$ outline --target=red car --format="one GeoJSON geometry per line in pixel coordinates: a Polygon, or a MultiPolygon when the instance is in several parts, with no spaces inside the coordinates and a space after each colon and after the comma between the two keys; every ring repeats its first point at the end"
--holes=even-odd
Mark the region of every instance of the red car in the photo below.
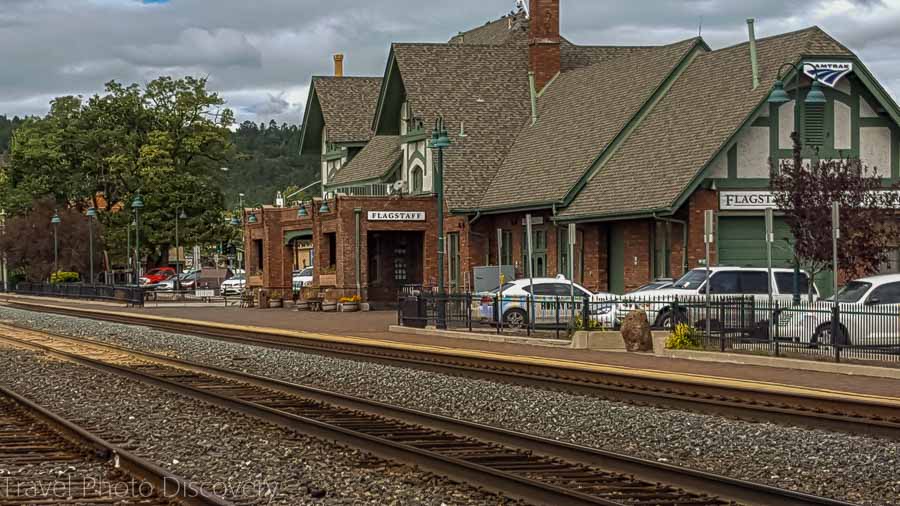
{"type": "Polygon", "coordinates": [[[140,279],[140,283],[142,286],[156,284],[175,276],[176,272],[174,268],[170,267],[161,267],[152,269],[145,273],[140,279]]]}

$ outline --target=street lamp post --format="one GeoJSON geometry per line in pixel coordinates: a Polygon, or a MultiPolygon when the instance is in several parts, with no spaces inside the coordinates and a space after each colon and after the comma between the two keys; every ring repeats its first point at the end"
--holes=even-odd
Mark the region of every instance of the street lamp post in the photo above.
{"type": "Polygon", "coordinates": [[[181,258],[181,254],[179,238],[179,220],[183,220],[188,218],[183,208],[177,207],[176,206],[175,227],[176,262],[176,269],[175,290],[180,292],[181,258]]]}
{"type": "MultiPolygon", "coordinates": [[[[791,98],[785,88],[783,70],[792,69],[795,75],[795,94],[796,94],[794,115],[795,127],[791,135],[794,145],[793,151],[794,163],[798,166],[802,164],[801,114],[802,110],[802,104],[809,105],[824,105],[827,101],[818,80],[817,68],[809,62],[802,62],[797,64],[789,62],[784,64],[779,68],[773,90],[767,100],[769,104],[780,105],[790,102],[791,98]],[[814,70],[814,77],[809,91],[803,101],[800,100],[800,80],[803,73],[803,69],[808,66],[814,70]]],[[[793,304],[800,304],[799,281],[800,267],[798,258],[795,253],[794,258],[793,289],[793,304]]],[[[808,281],[812,283],[813,279],[808,281]]]]}
{"type": "Polygon", "coordinates": [[[437,237],[438,279],[438,306],[436,326],[439,329],[446,329],[446,302],[444,298],[444,267],[445,249],[444,226],[444,199],[443,176],[443,149],[451,145],[442,116],[436,119],[430,142],[430,148],[437,151],[437,157],[435,169],[433,174],[437,200],[437,218],[438,233],[437,237]]]}
{"type": "Polygon", "coordinates": [[[89,284],[94,284],[94,261],[93,238],[93,221],[97,214],[95,207],[90,207],[86,213],[89,223],[89,265],[90,263],[89,271],[90,273],[89,284]]]}
{"type": "Polygon", "coordinates": [[[54,235],[54,272],[59,272],[58,251],[58,226],[61,222],[61,218],[59,217],[58,212],[55,211],[53,216],[51,219],[51,223],[53,227],[54,235]]]}
{"type": "Polygon", "coordinates": [[[140,255],[140,210],[144,207],[144,203],[139,191],[138,191],[132,201],[131,206],[135,214],[135,250],[136,256],[135,260],[136,264],[135,269],[135,284],[140,285],[141,266],[140,255]]]}

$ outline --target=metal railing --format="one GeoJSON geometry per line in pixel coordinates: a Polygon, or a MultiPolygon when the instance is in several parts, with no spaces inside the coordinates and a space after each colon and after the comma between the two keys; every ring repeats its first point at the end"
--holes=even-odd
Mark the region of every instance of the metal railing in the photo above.
{"type": "Polygon", "coordinates": [[[373,183],[370,184],[354,186],[338,187],[332,189],[328,191],[329,198],[332,198],[336,195],[341,195],[367,197],[381,197],[390,196],[392,189],[392,185],[388,183],[373,183]]]}
{"type": "Polygon", "coordinates": [[[19,282],[13,292],[21,295],[44,296],[91,300],[107,300],[121,302],[136,306],[144,306],[144,291],[142,287],[134,286],[92,285],[73,283],[45,283],[19,282]]]}
{"type": "Polygon", "coordinates": [[[685,335],[683,342],[690,348],[712,351],[758,354],[840,362],[871,362],[900,366],[900,304],[888,305],[836,304],[830,301],[792,303],[789,299],[776,298],[770,303],[767,296],[712,296],[709,301],[703,296],[662,296],[616,297],[599,300],[586,297],[546,296],[506,296],[466,294],[441,294],[425,292],[399,297],[398,323],[405,326],[476,330],[517,335],[554,335],[558,338],[568,338],[573,330],[617,330],[625,318],[636,309],[644,311],[652,329],[685,335]]]}

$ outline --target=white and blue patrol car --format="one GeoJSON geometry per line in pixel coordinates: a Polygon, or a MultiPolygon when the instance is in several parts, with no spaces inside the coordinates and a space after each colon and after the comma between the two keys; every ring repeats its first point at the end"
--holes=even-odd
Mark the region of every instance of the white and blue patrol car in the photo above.
{"type": "Polygon", "coordinates": [[[501,311],[503,326],[512,329],[524,328],[531,321],[537,327],[568,326],[574,314],[579,320],[584,312],[584,300],[589,301],[588,314],[590,319],[603,327],[616,327],[614,295],[607,293],[593,293],[577,283],[570,283],[563,275],[553,278],[545,278],[521,279],[505,283],[500,287],[484,292],[480,292],[473,300],[472,313],[480,316],[482,322],[496,325],[495,309],[498,295],[502,297],[501,311]],[[535,317],[531,319],[531,306],[535,317]],[[571,292],[574,291],[574,304],[571,292]]]}

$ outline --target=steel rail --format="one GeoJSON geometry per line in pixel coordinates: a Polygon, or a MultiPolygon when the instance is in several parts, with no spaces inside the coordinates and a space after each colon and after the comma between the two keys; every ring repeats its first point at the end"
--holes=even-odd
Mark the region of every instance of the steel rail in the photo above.
{"type": "MultiPolygon", "coordinates": [[[[219,367],[206,365],[83,338],[65,336],[27,329],[28,332],[50,336],[54,339],[82,346],[106,350],[182,370],[213,377],[221,377],[235,382],[335,406],[349,410],[355,410],[481,440],[527,452],[540,454],[556,459],[601,468],[605,471],[629,475],[649,483],[660,482],[698,494],[713,496],[744,504],[774,505],[785,504],[811,504],[844,505],[848,503],[709,473],[545,438],[391,405],[385,403],[219,367]]],[[[53,353],[64,353],[65,357],[82,362],[83,357],[42,344],[5,336],[0,327],[0,338],[22,343],[53,353]]],[[[491,473],[491,479],[480,484],[493,488],[497,475],[491,473]]],[[[523,494],[522,498],[541,501],[540,497],[523,494]]],[[[248,414],[259,415],[242,405],[241,410],[248,414]]],[[[85,365],[96,366],[94,358],[85,365]]],[[[197,397],[195,392],[188,392],[193,397],[197,397]]],[[[498,489],[506,493],[512,493],[505,489],[498,489]]],[[[614,502],[598,504],[620,504],[614,502]]]]}
{"type": "Polygon", "coordinates": [[[98,460],[112,460],[115,468],[123,471],[139,481],[143,481],[152,485],[158,496],[163,490],[165,497],[159,496],[167,503],[177,498],[178,503],[187,506],[232,506],[231,502],[222,499],[190,481],[99,437],[9,389],[5,385],[0,385],[0,395],[13,400],[32,416],[65,440],[79,447],[90,449],[98,460]],[[175,494],[168,493],[174,486],[175,494]]]}
{"type": "Polygon", "coordinates": [[[320,339],[305,339],[252,331],[208,326],[156,318],[148,319],[121,313],[82,311],[76,308],[48,307],[36,304],[10,301],[9,305],[23,309],[146,327],[166,331],[200,336],[222,341],[261,346],[418,368],[460,376],[473,377],[592,396],[644,405],[658,406],[745,420],[766,422],[882,437],[900,440],[900,408],[864,399],[855,398],[831,399],[788,393],[764,392],[730,386],[688,383],[674,379],[647,379],[623,373],[582,371],[558,366],[519,364],[492,358],[456,357],[419,351],[396,350],[374,345],[326,342],[320,339]]]}

